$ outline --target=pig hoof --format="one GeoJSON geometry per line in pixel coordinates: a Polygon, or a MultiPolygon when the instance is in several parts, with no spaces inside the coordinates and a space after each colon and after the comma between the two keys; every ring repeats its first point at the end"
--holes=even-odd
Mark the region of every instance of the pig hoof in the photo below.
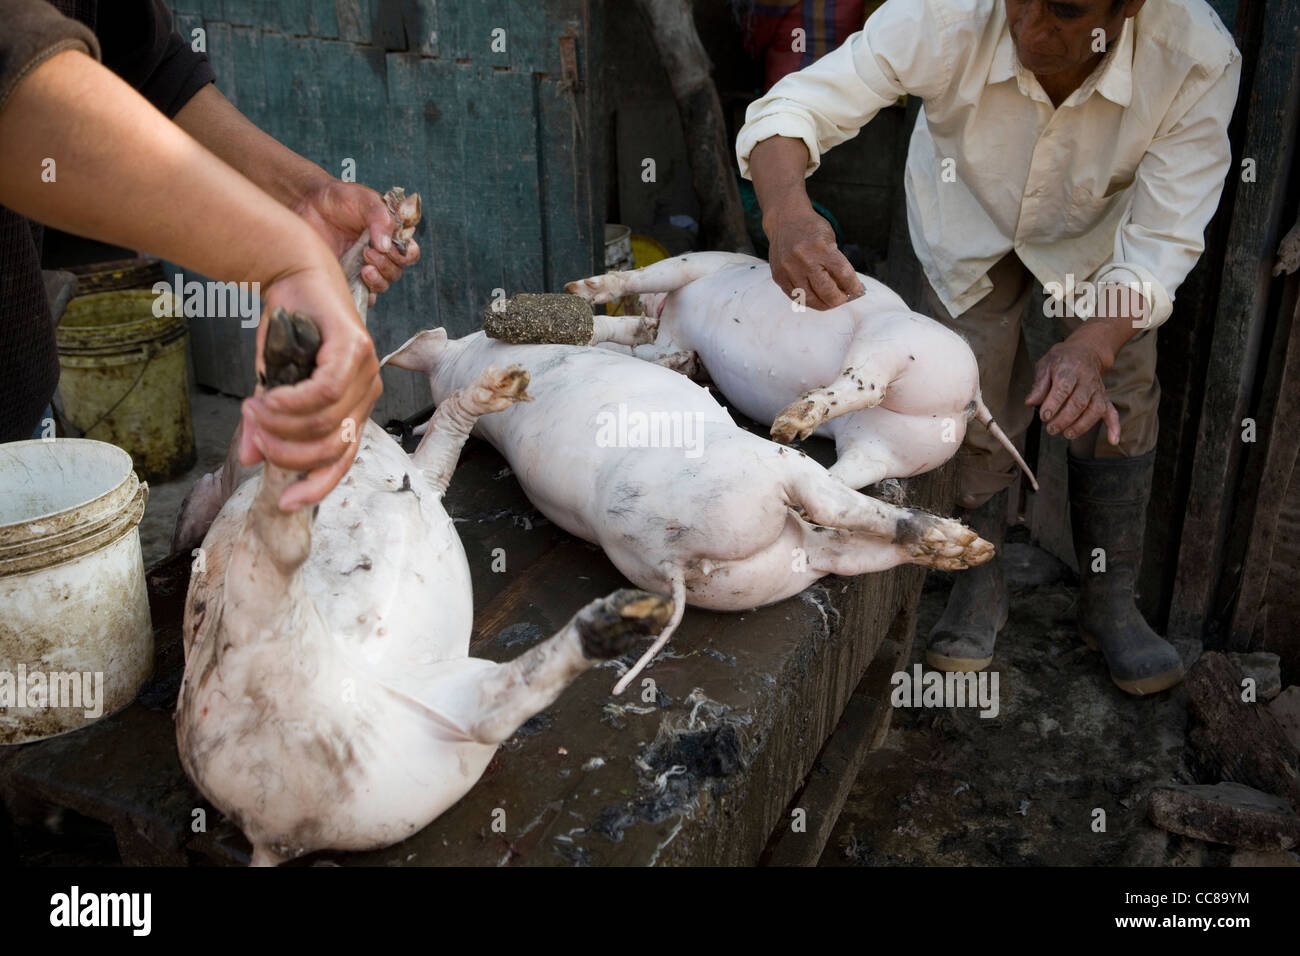
{"type": "Polygon", "coordinates": [[[533,400],[526,390],[530,380],[530,374],[520,366],[514,365],[502,370],[494,366],[485,369],[480,375],[473,393],[473,399],[475,410],[482,414],[501,411],[516,402],[533,400]]]}
{"type": "Polygon", "coordinates": [[[263,357],[265,369],[262,376],[262,384],[268,388],[295,384],[310,377],[315,367],[316,356],[321,344],[320,332],[311,319],[299,313],[288,313],[278,305],[272,311],[268,321],[263,357]]]}
{"type": "Polygon", "coordinates": [[[619,657],[626,653],[643,637],[656,635],[668,624],[674,609],[673,602],[665,597],[634,589],[623,589],[590,604],[577,614],[576,625],[581,640],[584,656],[592,660],[605,660],[619,657]]]}
{"type": "Polygon", "coordinates": [[[994,546],[971,529],[952,519],[941,518],[921,511],[912,510],[897,522],[894,542],[904,548],[916,564],[945,571],[960,570],[985,563],[994,556],[994,546]]]}
{"type": "Polygon", "coordinates": [[[808,437],[826,420],[829,409],[823,402],[812,396],[805,396],[785,408],[773,421],[770,433],[772,439],[782,444],[788,444],[808,437]]]}

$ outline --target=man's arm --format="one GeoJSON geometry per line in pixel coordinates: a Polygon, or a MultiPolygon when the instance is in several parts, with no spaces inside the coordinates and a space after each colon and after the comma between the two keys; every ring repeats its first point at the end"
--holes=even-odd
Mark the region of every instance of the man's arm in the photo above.
{"type": "Polygon", "coordinates": [[[838,306],[863,292],[853,268],[835,246],[831,225],[813,211],[803,180],[818,168],[822,152],[850,139],[880,111],[908,92],[930,96],[946,88],[954,59],[945,46],[947,38],[933,3],[895,0],[874,12],[861,31],[811,66],[782,78],[766,95],[750,105],[735,147],[742,174],[753,179],[770,245],[769,258],[774,279],[792,298],[802,288],[808,306],[818,310],[838,306]]]}
{"type": "Polygon", "coordinates": [[[1098,313],[1041,358],[1026,405],[1041,405],[1040,414],[1048,432],[1074,439],[1104,419],[1109,442],[1117,445],[1121,436],[1118,416],[1105,391],[1101,376],[1113,366],[1117,352],[1136,335],[1164,323],[1172,313],[1172,297],[1204,250],[1204,232],[1219,203],[1232,154],[1227,129],[1237,99],[1241,62],[1237,55],[1218,78],[1148,150],[1138,167],[1132,207],[1118,232],[1112,260],[1096,274],[1098,313]]]}
{"type": "MultiPolygon", "coordinates": [[[[224,280],[261,283],[265,310],[277,305],[309,314],[321,328],[323,340],[318,367],[309,380],[244,402],[245,460],[249,464],[263,455],[282,467],[311,473],[285,493],[282,503],[288,509],[321,500],[349,467],[357,445],[342,440],[340,426],[347,417],[363,423],[381,389],[373,346],[358,317],[334,254],[306,223],[194,141],[110,71],[82,52],[67,50],[49,58],[19,81],[0,113],[0,205],[60,229],[160,255],[189,269],[224,280]],[[52,182],[42,178],[47,158],[54,161],[52,182]]],[[[259,328],[258,355],[265,332],[259,328]]]]}

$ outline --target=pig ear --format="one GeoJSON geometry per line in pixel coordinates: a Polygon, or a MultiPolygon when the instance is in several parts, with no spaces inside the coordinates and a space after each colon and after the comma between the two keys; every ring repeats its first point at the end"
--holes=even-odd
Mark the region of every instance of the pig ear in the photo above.
{"type": "Polygon", "coordinates": [[[429,372],[437,365],[438,357],[448,341],[448,335],[443,327],[418,333],[380,362],[381,366],[388,365],[410,370],[429,372]]]}

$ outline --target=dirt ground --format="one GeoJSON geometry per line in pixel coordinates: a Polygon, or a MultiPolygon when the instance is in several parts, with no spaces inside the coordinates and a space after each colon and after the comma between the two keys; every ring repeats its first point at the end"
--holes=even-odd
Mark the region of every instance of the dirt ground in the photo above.
{"type": "MultiPolygon", "coordinates": [[[[1024,535],[1012,528],[1006,552],[1012,588],[1010,617],[990,670],[999,672],[1000,714],[982,719],[977,709],[897,708],[884,746],[867,758],[820,862],[820,866],[1005,865],[1143,866],[1300,865],[1297,854],[1256,855],[1166,834],[1146,820],[1146,795],[1154,784],[1194,782],[1186,765],[1187,696],[1181,687],[1149,698],[1132,698],[1111,684],[1099,656],[1087,650],[1074,631],[1075,590],[1071,573],[1051,556],[1024,542],[1024,535]],[[1104,811],[1104,832],[1097,830],[1098,810],[1104,811]]],[[[912,663],[923,661],[926,635],[943,610],[949,587],[948,575],[930,574],[924,590],[912,663]]],[[[1199,654],[1198,646],[1180,646],[1186,666],[1199,654]]]]}

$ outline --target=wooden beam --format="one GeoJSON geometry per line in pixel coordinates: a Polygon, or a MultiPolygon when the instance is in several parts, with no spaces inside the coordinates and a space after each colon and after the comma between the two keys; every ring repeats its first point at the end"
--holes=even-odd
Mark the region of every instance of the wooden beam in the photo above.
{"type": "MultiPolygon", "coordinates": [[[[1253,83],[1241,107],[1249,109],[1243,152],[1228,175],[1240,177],[1242,158],[1255,161],[1256,182],[1238,182],[1206,380],[1168,629],[1170,636],[1202,638],[1208,622],[1224,612],[1219,586],[1223,555],[1237,497],[1253,490],[1240,488],[1242,420],[1248,416],[1266,324],[1273,257],[1283,229],[1282,212],[1288,193],[1288,174],[1294,159],[1300,89],[1292,81],[1300,71],[1300,5],[1287,0],[1268,0],[1253,83]]],[[[1250,78],[1250,71],[1243,71],[1243,84],[1250,78]]]]}

